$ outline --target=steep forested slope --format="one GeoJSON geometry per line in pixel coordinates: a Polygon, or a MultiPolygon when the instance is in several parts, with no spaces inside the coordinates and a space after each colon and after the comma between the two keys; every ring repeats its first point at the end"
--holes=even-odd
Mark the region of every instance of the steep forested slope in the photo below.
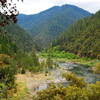
{"type": "Polygon", "coordinates": [[[54,43],[55,45],[59,46],[60,49],[63,50],[76,53],[77,54],[81,56],[89,56],[93,57],[98,58],[100,59],[100,12],[99,10],[96,14],[90,17],[83,19],[72,25],[71,25],[67,31],[54,43]]]}
{"type": "Polygon", "coordinates": [[[0,53],[4,53],[11,52],[11,53],[15,50],[16,51],[17,50],[21,50],[28,51],[32,49],[33,45],[33,40],[29,34],[30,33],[28,33],[17,25],[12,23],[4,27],[0,27],[0,53]]]}
{"type": "Polygon", "coordinates": [[[39,14],[31,15],[26,15],[20,14],[18,17],[19,20],[18,24],[23,28],[28,31],[33,35],[34,39],[37,44],[37,46],[41,47],[44,48],[42,47],[47,47],[49,43],[53,40],[63,32],[67,29],[65,28],[69,26],[68,25],[73,23],[79,19],[83,18],[84,17],[92,15],[88,12],[82,9],[72,5],[62,5],[64,6],[59,7],[61,6],[56,6],[40,13],[39,14]]]}

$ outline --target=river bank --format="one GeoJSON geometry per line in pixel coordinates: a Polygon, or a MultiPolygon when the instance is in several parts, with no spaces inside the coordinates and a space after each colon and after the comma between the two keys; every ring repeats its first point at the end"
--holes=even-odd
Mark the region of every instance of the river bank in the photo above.
{"type": "MultiPolygon", "coordinates": [[[[65,86],[67,84],[66,80],[62,78],[62,73],[68,71],[73,72],[79,76],[80,76],[84,77],[87,82],[90,83],[95,83],[96,81],[100,81],[100,75],[96,74],[95,74],[92,72],[91,71],[92,68],[90,68],[94,66],[92,65],[95,64],[97,62],[99,62],[99,60],[93,60],[95,59],[91,60],[81,59],[77,58],[79,59],[75,59],[59,58],[54,57],[52,58],[54,62],[58,64],[59,66],[49,71],[48,75],[46,76],[44,72],[37,73],[31,72],[27,72],[27,70],[25,74],[18,74],[14,77],[16,77],[16,84],[17,92],[15,92],[13,97],[9,98],[9,100],[32,100],[33,96],[34,95],[39,91],[47,88],[49,83],[60,83],[62,84],[63,82],[65,86]],[[91,64],[92,66],[89,65],[91,64]]],[[[39,62],[42,63],[44,61],[46,61],[46,57],[42,57],[42,55],[39,59],[39,62]]]]}
{"type": "Polygon", "coordinates": [[[25,73],[27,74],[18,74],[15,76],[16,78],[17,91],[14,95],[13,98],[9,99],[12,100],[24,100],[22,99],[27,100],[31,100],[33,96],[34,95],[35,95],[37,91],[47,88],[47,85],[45,84],[50,83],[56,80],[55,79],[53,76],[53,75],[50,74],[46,76],[45,75],[44,73],[36,73],[34,74],[30,72],[25,73]]]}
{"type": "Polygon", "coordinates": [[[73,72],[79,76],[84,77],[87,83],[95,83],[96,81],[100,81],[100,76],[99,74],[95,74],[91,72],[90,68],[84,67],[84,65],[80,64],[75,64],[70,62],[64,63],[59,62],[59,68],[55,69],[50,71],[46,77],[45,74],[46,73],[34,73],[28,72],[25,74],[17,74],[16,77],[16,82],[18,91],[15,96],[14,99],[11,100],[23,100],[24,97],[25,99],[26,100],[31,100],[31,99],[33,96],[34,95],[39,91],[47,88],[49,83],[53,82],[54,83],[64,83],[64,84],[66,83],[67,84],[65,79],[62,78],[62,74],[63,72],[67,72],[68,71],[73,72]]]}
{"type": "MultiPolygon", "coordinates": [[[[56,52],[58,51],[55,52],[53,51],[51,55],[51,59],[52,58],[54,62],[59,62],[64,63],[62,62],[66,63],[69,62],[73,63],[86,65],[87,67],[91,67],[95,66],[96,63],[100,62],[100,60],[98,59],[94,59],[87,57],[80,57],[72,53],[67,53],[59,51],[61,52],[56,52]]],[[[39,58],[42,59],[46,59],[48,57],[48,53],[44,52],[42,52],[38,54],[39,58]]]]}

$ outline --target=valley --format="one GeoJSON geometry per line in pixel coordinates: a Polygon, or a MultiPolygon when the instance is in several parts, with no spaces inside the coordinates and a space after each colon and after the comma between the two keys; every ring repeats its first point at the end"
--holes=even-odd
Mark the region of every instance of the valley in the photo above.
{"type": "Polygon", "coordinates": [[[91,16],[91,13],[85,10],[73,5],[66,5],[68,4],[60,6],[55,6],[51,8],[37,14],[31,15],[19,14],[18,19],[18,25],[25,29],[27,31],[33,36],[35,44],[36,44],[37,49],[42,50],[40,49],[46,48],[58,37],[64,32],[66,31],[69,26],[70,25],[74,23],[80,19],[83,18],[90,16],[91,16]]]}
{"type": "MultiPolygon", "coordinates": [[[[36,14],[32,14],[28,15],[24,14],[14,15],[8,15],[0,14],[0,22],[2,22],[0,27],[0,100],[100,100],[100,10],[93,14],[75,5],[66,4],[61,6],[54,6],[48,9],[36,14]],[[16,21],[15,23],[12,21],[16,21]],[[4,20],[2,23],[3,18],[4,20]]],[[[2,5],[1,1],[0,2],[2,5]]]]}

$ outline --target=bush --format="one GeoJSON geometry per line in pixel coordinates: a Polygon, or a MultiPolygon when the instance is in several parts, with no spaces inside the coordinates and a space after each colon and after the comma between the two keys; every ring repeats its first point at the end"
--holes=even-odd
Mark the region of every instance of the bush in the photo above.
{"type": "Polygon", "coordinates": [[[26,71],[24,70],[28,70],[32,72],[37,72],[41,70],[41,69],[38,57],[35,53],[34,49],[31,54],[30,52],[29,54],[27,53],[23,53],[21,52],[16,54],[15,59],[17,63],[17,65],[20,71],[22,71],[23,68],[24,72],[26,71]]]}
{"type": "Polygon", "coordinates": [[[97,63],[93,69],[94,73],[100,74],[100,62],[98,63],[97,63]]]}
{"type": "MultiPolygon", "coordinates": [[[[80,88],[81,87],[73,84],[72,86],[72,84],[66,87],[65,87],[61,85],[54,85],[54,84],[49,86],[47,89],[43,90],[38,92],[36,96],[33,97],[33,100],[100,100],[100,82],[95,83],[97,84],[87,84],[87,85],[86,87],[80,88]]],[[[72,77],[74,77],[72,74],[72,76],[70,75],[72,77]]],[[[76,78],[76,75],[75,77],[76,78]]]]}
{"type": "Polygon", "coordinates": [[[63,77],[68,81],[70,82],[70,85],[82,88],[85,87],[86,87],[86,81],[85,83],[84,78],[76,76],[75,74],[69,72],[67,73],[63,73],[62,76],[63,77]]]}
{"type": "Polygon", "coordinates": [[[3,98],[7,97],[7,86],[5,84],[1,83],[0,82],[0,100],[1,100],[1,98],[3,98]]]}
{"type": "Polygon", "coordinates": [[[2,58],[2,62],[5,64],[10,64],[10,58],[7,56],[3,56],[2,58]]]}
{"type": "Polygon", "coordinates": [[[8,89],[9,90],[15,89],[15,78],[16,68],[12,65],[6,65],[5,67],[1,68],[0,69],[0,97],[1,97],[0,100],[1,100],[1,98],[7,98],[8,93],[8,89]]]}
{"type": "Polygon", "coordinates": [[[21,74],[25,74],[25,72],[26,72],[24,68],[21,70],[21,74]]]}
{"type": "MultiPolygon", "coordinates": [[[[52,57],[57,58],[55,57],[60,58],[75,59],[78,59],[79,57],[72,53],[65,52],[63,51],[53,50],[51,51],[52,53],[52,57]]],[[[49,55],[45,52],[43,52],[39,55],[46,57],[49,55]]]]}

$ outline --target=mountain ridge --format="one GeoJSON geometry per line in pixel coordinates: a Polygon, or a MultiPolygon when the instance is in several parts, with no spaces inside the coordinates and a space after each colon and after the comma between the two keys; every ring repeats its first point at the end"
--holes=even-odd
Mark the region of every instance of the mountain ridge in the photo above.
{"type": "Polygon", "coordinates": [[[18,16],[18,24],[27,31],[31,33],[33,35],[35,43],[37,44],[37,47],[44,48],[48,46],[53,40],[63,32],[66,30],[66,26],[67,27],[71,24],[82,18],[89,16],[91,16],[91,13],[87,12],[89,11],[83,10],[83,9],[76,6],[70,5],[65,5],[61,6],[55,6],[51,8],[41,12],[37,14],[31,15],[25,15],[27,16],[23,15],[24,14],[18,16]]]}
{"type": "Polygon", "coordinates": [[[22,13],[18,14],[23,16],[24,15],[28,16],[35,15],[42,13],[45,11],[47,11],[54,8],[57,8],[60,7],[58,8],[66,6],[69,7],[67,6],[72,7],[70,6],[77,8],[77,7],[83,10],[84,11],[85,11],[92,14],[92,13],[80,7],[70,4],[63,4],[65,5],[58,6],[54,6],[47,9],[34,14],[26,14],[22,13]]]}

